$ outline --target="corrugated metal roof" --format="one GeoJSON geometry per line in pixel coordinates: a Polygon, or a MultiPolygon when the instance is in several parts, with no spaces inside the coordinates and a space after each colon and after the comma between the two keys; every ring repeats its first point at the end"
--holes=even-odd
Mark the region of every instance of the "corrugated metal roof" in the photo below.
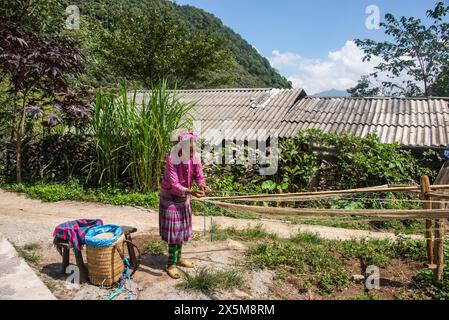
{"type": "MultiPolygon", "coordinates": [[[[191,113],[192,118],[201,122],[202,136],[211,141],[215,138],[218,143],[224,132],[227,139],[241,139],[243,131],[247,134],[247,130],[275,130],[281,138],[294,137],[298,131],[315,128],[332,133],[347,133],[364,137],[370,133],[376,133],[384,143],[391,143],[395,141],[405,146],[418,147],[443,147],[449,145],[449,98],[393,98],[371,97],[367,98],[317,97],[307,97],[303,89],[222,89],[200,90],[181,90],[176,92],[182,101],[195,103],[195,107],[191,113]]],[[[137,95],[137,100],[141,101],[147,93],[142,92],[137,95]]]]}
{"type": "Polygon", "coordinates": [[[305,97],[296,103],[287,113],[279,126],[281,137],[292,137],[300,130],[314,128],[333,133],[347,133],[363,137],[372,132],[377,134],[383,143],[391,143],[395,141],[405,146],[422,147],[441,147],[449,145],[449,98],[333,98],[305,97]]]}
{"type": "MultiPolygon", "coordinates": [[[[214,143],[220,143],[224,135],[228,139],[248,139],[247,135],[262,129],[268,130],[277,128],[284,118],[285,115],[296,102],[307,94],[301,89],[273,89],[269,88],[253,89],[246,89],[219,89],[197,90],[178,90],[176,93],[181,101],[196,103],[190,115],[194,120],[201,122],[201,133],[203,137],[214,143]]],[[[148,93],[141,92],[135,97],[138,103],[142,101],[148,93]]]]}

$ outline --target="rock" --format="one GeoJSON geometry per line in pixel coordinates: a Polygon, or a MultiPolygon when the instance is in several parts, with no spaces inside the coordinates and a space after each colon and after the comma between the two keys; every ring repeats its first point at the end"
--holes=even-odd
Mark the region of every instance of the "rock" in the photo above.
{"type": "Polygon", "coordinates": [[[365,276],[363,275],[353,275],[352,277],[352,281],[356,283],[361,283],[365,280],[365,276]]]}

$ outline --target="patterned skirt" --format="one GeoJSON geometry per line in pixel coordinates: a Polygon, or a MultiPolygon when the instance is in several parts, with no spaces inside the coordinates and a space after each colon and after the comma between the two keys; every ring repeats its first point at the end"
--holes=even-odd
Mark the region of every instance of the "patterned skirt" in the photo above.
{"type": "Polygon", "coordinates": [[[159,218],[160,237],[169,244],[178,244],[189,240],[192,236],[192,214],[189,197],[179,197],[163,191],[161,189],[160,195],[159,218]]]}

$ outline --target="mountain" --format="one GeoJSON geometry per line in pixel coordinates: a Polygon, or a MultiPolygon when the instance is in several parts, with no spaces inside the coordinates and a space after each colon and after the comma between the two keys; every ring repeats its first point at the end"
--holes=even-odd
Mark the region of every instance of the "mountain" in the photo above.
{"type": "Polygon", "coordinates": [[[74,0],[69,3],[75,3],[80,7],[81,15],[87,15],[92,19],[97,21],[97,25],[109,25],[114,27],[114,21],[111,21],[111,11],[125,8],[125,12],[138,11],[144,14],[155,11],[164,11],[168,12],[175,17],[179,23],[187,27],[192,34],[206,31],[220,35],[224,42],[224,46],[231,58],[232,65],[218,74],[211,72],[205,75],[206,79],[202,82],[190,84],[192,88],[203,88],[208,86],[214,86],[210,80],[224,75],[229,79],[226,84],[216,84],[220,87],[263,87],[290,88],[291,84],[286,78],[282,76],[272,67],[267,59],[259,54],[256,49],[238,34],[228,27],[224,25],[220,19],[212,14],[190,5],[179,5],[171,1],[165,0],[74,0]]]}
{"type": "Polygon", "coordinates": [[[320,97],[349,97],[350,95],[347,91],[332,89],[325,91],[313,95],[311,96],[320,97]]]}
{"type": "Polygon", "coordinates": [[[187,23],[191,26],[193,31],[208,28],[223,35],[228,40],[227,45],[235,60],[236,64],[236,71],[238,75],[234,86],[239,87],[263,87],[290,88],[291,84],[286,78],[282,76],[272,67],[267,59],[259,54],[256,49],[238,34],[228,27],[223,24],[221,20],[210,13],[198,8],[188,5],[173,5],[179,11],[181,19],[185,19],[187,23]]]}

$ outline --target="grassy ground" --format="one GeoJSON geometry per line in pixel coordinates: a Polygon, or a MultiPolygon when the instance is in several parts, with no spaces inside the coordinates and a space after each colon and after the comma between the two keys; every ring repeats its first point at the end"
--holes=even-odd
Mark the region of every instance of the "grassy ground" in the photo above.
{"type": "Polygon", "coordinates": [[[355,229],[378,231],[386,231],[393,232],[396,234],[419,234],[424,232],[425,228],[425,220],[398,220],[392,219],[376,221],[368,220],[365,218],[358,218],[348,215],[346,216],[335,217],[323,219],[318,218],[312,219],[291,218],[290,220],[295,223],[302,224],[319,225],[342,228],[355,229]]]}
{"type": "MultiPolygon", "coordinates": [[[[245,230],[225,229],[216,228],[217,240],[232,239],[242,241],[248,244],[249,248],[246,254],[246,262],[249,268],[267,268],[276,272],[276,278],[281,288],[287,281],[291,282],[293,277],[296,289],[300,292],[310,290],[324,297],[329,296],[354,285],[351,276],[358,271],[353,268],[356,264],[362,270],[371,265],[378,266],[382,271],[393,265],[414,265],[418,266],[408,284],[404,284],[403,293],[398,293],[396,298],[417,299],[449,299],[449,264],[446,265],[446,273],[444,282],[438,283],[432,283],[432,271],[421,267],[426,260],[426,251],[425,242],[421,241],[405,239],[395,242],[387,240],[337,241],[324,240],[313,234],[307,233],[300,233],[290,239],[282,239],[265,231],[260,227],[245,230]]],[[[348,299],[366,300],[380,299],[376,294],[372,293],[358,294],[348,299]]],[[[449,243],[446,249],[449,254],[449,243]]]]}

